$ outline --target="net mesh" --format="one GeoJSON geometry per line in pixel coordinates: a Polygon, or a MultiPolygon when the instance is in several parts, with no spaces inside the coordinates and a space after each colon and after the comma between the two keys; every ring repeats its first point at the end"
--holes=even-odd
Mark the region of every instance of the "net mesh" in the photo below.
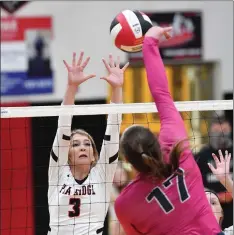
{"type": "MultiPolygon", "coordinates": [[[[2,107],[1,110],[1,215],[1,235],[13,235],[24,234],[28,235],[35,234],[47,234],[49,227],[49,222],[48,199],[47,195],[48,189],[48,172],[51,148],[56,134],[58,116],[73,115],[72,129],[79,128],[84,129],[94,138],[99,154],[100,152],[106,128],[106,114],[124,113],[119,135],[130,125],[137,124],[148,127],[157,135],[160,129],[160,124],[157,111],[153,103],[140,103],[138,104],[119,104],[97,105],[62,106],[24,107],[2,107]]],[[[184,122],[195,156],[205,145],[209,145],[212,135],[210,128],[211,123],[218,120],[220,127],[222,124],[222,117],[225,110],[233,110],[233,100],[221,101],[214,101],[174,102],[180,112],[184,122]]],[[[103,234],[116,235],[125,235],[117,219],[114,209],[114,201],[121,191],[136,174],[129,164],[123,161],[122,157],[120,156],[116,171],[114,177],[113,189],[111,193],[111,201],[105,223],[103,234]]],[[[232,220],[232,201],[228,195],[224,193],[223,205],[225,200],[231,209],[226,209],[225,214],[227,221],[232,220]]],[[[91,224],[93,220],[89,218],[85,223],[91,224]]],[[[215,181],[214,177],[210,174],[210,181],[215,181]]],[[[225,225],[227,228],[228,221],[225,225]]],[[[105,196],[102,197],[107,200],[105,196]]]]}

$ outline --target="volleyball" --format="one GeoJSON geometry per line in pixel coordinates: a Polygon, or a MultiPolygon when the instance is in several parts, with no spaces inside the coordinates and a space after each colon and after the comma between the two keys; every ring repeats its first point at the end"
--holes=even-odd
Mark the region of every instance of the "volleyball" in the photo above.
{"type": "Polygon", "coordinates": [[[130,53],[138,52],[142,50],[142,45],[145,33],[149,30],[148,29],[152,27],[152,23],[150,19],[147,15],[140,11],[125,10],[121,12],[113,19],[113,20],[110,27],[110,33],[114,43],[116,47],[123,51],[130,53]]]}

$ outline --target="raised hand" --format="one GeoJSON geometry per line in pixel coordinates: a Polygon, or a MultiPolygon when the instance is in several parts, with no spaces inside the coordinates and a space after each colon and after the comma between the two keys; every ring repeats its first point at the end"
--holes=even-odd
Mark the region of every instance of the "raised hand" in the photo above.
{"type": "Polygon", "coordinates": [[[112,87],[113,88],[121,87],[123,86],[124,78],[124,72],[128,66],[130,64],[128,63],[127,62],[121,70],[120,65],[120,58],[118,55],[117,59],[116,63],[115,63],[112,55],[109,55],[109,65],[104,58],[102,60],[108,72],[108,76],[105,77],[101,77],[101,79],[106,80],[112,87]]]}
{"type": "Polygon", "coordinates": [[[89,62],[90,58],[91,57],[87,57],[85,61],[82,63],[84,52],[81,52],[79,58],[77,62],[76,61],[76,53],[73,53],[73,57],[72,64],[70,67],[65,60],[63,60],[68,72],[68,85],[73,85],[78,86],[82,83],[91,78],[95,77],[96,75],[93,74],[89,75],[84,75],[84,73],[83,71],[89,62]]]}
{"type": "Polygon", "coordinates": [[[217,178],[220,182],[224,181],[228,176],[229,178],[230,169],[230,165],[231,153],[228,153],[227,149],[225,152],[225,156],[224,158],[221,150],[218,151],[220,159],[219,161],[218,157],[213,153],[212,155],[215,162],[216,168],[211,164],[209,162],[208,165],[209,167],[212,172],[217,178]]]}
{"type": "Polygon", "coordinates": [[[152,37],[159,40],[162,36],[163,35],[167,38],[165,39],[170,39],[171,37],[169,33],[172,29],[172,27],[165,27],[153,26],[155,27],[151,27],[147,32],[145,35],[147,37],[152,37]]]}

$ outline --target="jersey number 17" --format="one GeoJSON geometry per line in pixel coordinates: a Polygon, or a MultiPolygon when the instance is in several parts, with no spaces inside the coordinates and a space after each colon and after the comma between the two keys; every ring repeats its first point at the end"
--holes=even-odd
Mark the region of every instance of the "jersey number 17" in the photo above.
{"type": "MultiPolygon", "coordinates": [[[[176,178],[177,189],[181,203],[183,203],[189,199],[190,197],[185,181],[184,171],[182,168],[178,168],[178,170],[171,176],[162,183],[162,186],[165,188],[172,186],[172,179],[175,178],[176,178]]],[[[159,186],[158,186],[154,188],[146,198],[147,202],[150,203],[154,200],[158,203],[162,210],[167,214],[168,214],[174,210],[174,206],[170,200],[167,196],[162,190],[159,186]]]]}

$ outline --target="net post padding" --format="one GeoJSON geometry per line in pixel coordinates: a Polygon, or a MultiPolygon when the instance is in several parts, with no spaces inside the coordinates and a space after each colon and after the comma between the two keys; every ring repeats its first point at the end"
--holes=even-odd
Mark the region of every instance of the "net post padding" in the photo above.
{"type": "MultiPolygon", "coordinates": [[[[15,107],[1,107],[1,118],[8,118],[31,117],[47,117],[52,116],[75,115],[95,115],[112,114],[121,113],[125,114],[134,113],[153,113],[157,112],[157,110],[154,103],[126,103],[124,104],[109,104],[87,105],[75,105],[57,106],[53,106],[15,107]]],[[[216,111],[233,110],[233,100],[207,100],[205,101],[193,101],[179,102],[175,102],[175,105],[178,111],[182,112],[201,111],[216,111]]]]}

